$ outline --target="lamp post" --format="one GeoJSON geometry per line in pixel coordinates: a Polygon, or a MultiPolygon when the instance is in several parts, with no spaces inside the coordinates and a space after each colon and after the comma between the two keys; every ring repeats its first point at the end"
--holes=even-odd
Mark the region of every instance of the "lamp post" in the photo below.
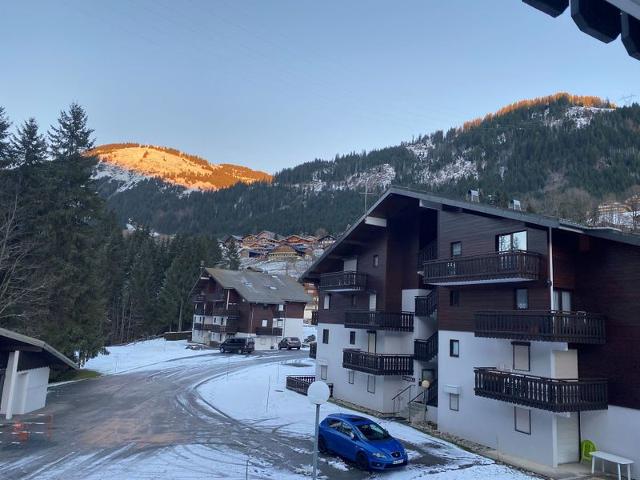
{"type": "Polygon", "coordinates": [[[326,403],[330,396],[330,391],[328,386],[325,382],[319,381],[315,381],[308,387],[307,395],[310,402],[316,406],[315,418],[315,422],[314,426],[315,430],[313,456],[313,480],[316,480],[317,476],[318,443],[319,429],[319,422],[320,406],[325,403],[326,403]]]}

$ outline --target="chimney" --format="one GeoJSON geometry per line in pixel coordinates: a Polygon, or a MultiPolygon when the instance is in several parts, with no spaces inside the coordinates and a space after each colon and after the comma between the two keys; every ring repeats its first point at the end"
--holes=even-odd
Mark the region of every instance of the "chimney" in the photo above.
{"type": "Polygon", "coordinates": [[[520,201],[516,199],[513,199],[509,201],[509,208],[513,210],[517,210],[520,211],[522,210],[521,203],[520,201]]]}
{"type": "Polygon", "coordinates": [[[469,190],[468,193],[468,200],[471,202],[475,203],[479,203],[480,201],[480,194],[479,190],[469,190]]]}

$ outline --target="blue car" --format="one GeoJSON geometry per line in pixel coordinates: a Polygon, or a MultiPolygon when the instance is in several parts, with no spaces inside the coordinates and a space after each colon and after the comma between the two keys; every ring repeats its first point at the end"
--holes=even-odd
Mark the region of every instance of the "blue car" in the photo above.
{"type": "Polygon", "coordinates": [[[320,424],[319,429],[318,448],[321,453],[333,453],[354,462],[363,470],[382,470],[407,465],[408,457],[404,448],[400,442],[394,438],[383,428],[369,419],[360,416],[347,414],[333,414],[326,417],[320,424]]]}

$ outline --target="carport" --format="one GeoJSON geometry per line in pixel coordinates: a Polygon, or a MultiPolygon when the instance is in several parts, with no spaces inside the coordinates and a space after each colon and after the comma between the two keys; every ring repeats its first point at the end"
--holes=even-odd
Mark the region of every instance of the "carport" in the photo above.
{"type": "Polygon", "coordinates": [[[4,414],[7,419],[11,419],[14,414],[24,414],[45,407],[50,366],[61,366],[74,369],[78,368],[74,362],[43,341],[14,332],[0,327],[0,414],[4,414]]]}

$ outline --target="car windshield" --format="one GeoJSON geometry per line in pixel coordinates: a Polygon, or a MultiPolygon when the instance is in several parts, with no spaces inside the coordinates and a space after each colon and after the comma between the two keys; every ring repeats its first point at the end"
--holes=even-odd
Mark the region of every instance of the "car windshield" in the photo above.
{"type": "Polygon", "coordinates": [[[375,423],[371,422],[373,423],[368,423],[356,426],[364,437],[368,440],[382,440],[390,438],[390,436],[387,431],[375,423]]]}

